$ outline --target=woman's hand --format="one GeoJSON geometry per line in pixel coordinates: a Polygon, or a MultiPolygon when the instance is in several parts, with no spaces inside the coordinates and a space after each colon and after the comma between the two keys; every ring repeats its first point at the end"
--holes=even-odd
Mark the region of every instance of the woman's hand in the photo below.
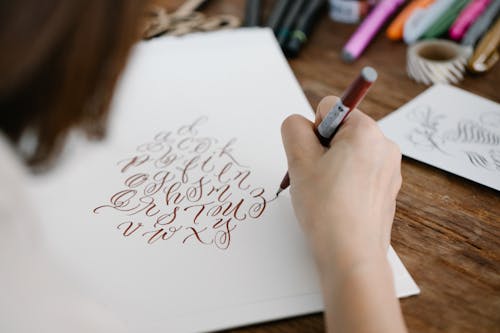
{"type": "MultiPolygon", "coordinates": [[[[334,332],[406,332],[405,326],[395,293],[391,270],[387,260],[387,249],[389,245],[392,224],[395,212],[396,198],[402,182],[400,170],[401,154],[397,146],[383,135],[374,120],[357,110],[353,110],[332,140],[329,148],[323,148],[315,134],[315,124],[300,116],[289,116],[282,125],[282,136],[288,160],[292,201],[296,215],[307,235],[318,265],[326,310],[327,330],[334,332]]],[[[327,97],[319,104],[316,120],[316,126],[337,101],[337,97],[327,97]]]]}
{"type": "Polygon", "coordinates": [[[300,116],[294,115],[287,118],[282,125],[282,136],[288,160],[292,200],[296,215],[308,235],[320,265],[329,265],[333,259],[335,265],[351,264],[376,255],[386,255],[390,240],[390,233],[395,211],[396,197],[402,182],[400,170],[401,154],[397,146],[383,135],[375,121],[358,110],[353,110],[340,128],[331,142],[330,148],[322,147],[315,134],[314,129],[337,101],[338,98],[331,96],[323,99],[318,107],[315,124],[300,116]]]}
{"type": "Polygon", "coordinates": [[[282,125],[282,135],[288,162],[292,201],[296,215],[306,232],[319,268],[326,308],[326,319],[329,330],[345,332],[402,332],[406,331],[393,286],[392,273],[386,259],[396,204],[396,197],[401,186],[401,154],[397,146],[383,135],[375,121],[358,110],[353,110],[332,140],[329,148],[323,147],[316,136],[314,129],[337,101],[337,97],[325,97],[317,109],[315,124],[300,116],[289,116],[282,125]]]}

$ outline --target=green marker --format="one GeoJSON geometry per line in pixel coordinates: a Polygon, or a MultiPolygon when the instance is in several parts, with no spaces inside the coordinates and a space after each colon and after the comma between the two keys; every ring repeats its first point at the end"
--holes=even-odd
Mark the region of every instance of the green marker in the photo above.
{"type": "Polygon", "coordinates": [[[442,16],[437,19],[424,33],[421,38],[428,39],[435,38],[440,36],[447,32],[450,27],[456,19],[462,10],[467,4],[470,0],[456,0],[450,7],[449,9],[444,12],[442,16]]]}

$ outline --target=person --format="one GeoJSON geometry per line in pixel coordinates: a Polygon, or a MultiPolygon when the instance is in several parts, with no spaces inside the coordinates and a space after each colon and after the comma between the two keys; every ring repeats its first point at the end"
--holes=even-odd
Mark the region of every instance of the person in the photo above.
{"type": "MultiPolygon", "coordinates": [[[[29,173],[54,165],[70,128],[80,128],[92,138],[104,136],[108,107],[116,81],[124,65],[131,46],[137,37],[145,3],[137,0],[18,0],[0,2],[0,44],[2,51],[0,58],[0,264],[0,332],[123,332],[128,329],[107,309],[80,293],[68,274],[58,270],[47,248],[32,212],[25,187],[29,173]]],[[[395,210],[396,198],[402,182],[400,170],[401,155],[396,145],[385,138],[373,120],[356,109],[338,132],[327,149],[320,145],[314,133],[314,124],[301,116],[291,116],[282,123],[282,135],[292,182],[291,193],[294,210],[309,240],[320,275],[326,310],[326,326],[330,332],[402,332],[406,330],[394,289],[391,271],[386,257],[395,210]]],[[[317,124],[336,101],[336,97],[327,97],[319,105],[316,118],[317,124]]]]}

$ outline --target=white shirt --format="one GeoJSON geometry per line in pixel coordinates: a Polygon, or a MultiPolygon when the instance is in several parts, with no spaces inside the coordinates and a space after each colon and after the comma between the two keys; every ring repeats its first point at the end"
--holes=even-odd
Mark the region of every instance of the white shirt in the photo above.
{"type": "Polygon", "coordinates": [[[25,192],[28,176],[28,170],[21,162],[4,136],[0,135],[0,333],[17,332],[49,332],[53,333],[64,332],[122,332],[126,329],[107,309],[90,299],[86,299],[79,291],[77,285],[68,277],[64,271],[53,262],[45,248],[35,213],[25,192]]]}

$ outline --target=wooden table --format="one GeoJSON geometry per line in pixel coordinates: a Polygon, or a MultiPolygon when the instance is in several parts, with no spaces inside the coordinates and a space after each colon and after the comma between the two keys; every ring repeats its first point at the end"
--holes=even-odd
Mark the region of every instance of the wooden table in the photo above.
{"type": "MultiPolygon", "coordinates": [[[[402,170],[404,182],[398,198],[398,202],[391,243],[421,289],[421,295],[400,300],[405,320],[410,332],[500,332],[500,193],[470,181],[408,158],[403,158],[402,170]]],[[[297,59],[291,60],[290,64],[311,104],[314,108],[323,96],[332,94],[340,96],[350,78],[354,78],[365,65],[373,66],[379,73],[379,79],[360,106],[362,110],[377,120],[398,108],[425,90],[426,86],[411,81],[405,72],[406,44],[390,42],[383,34],[379,34],[359,60],[349,66],[340,60],[340,50],[356,27],[332,22],[325,13],[310,40],[297,59]]],[[[280,332],[324,332],[323,315],[317,314],[228,331],[235,332],[275,333],[280,332]]],[[[481,76],[467,76],[459,87],[500,103],[500,63],[490,72],[481,76]]],[[[210,0],[202,11],[207,14],[230,13],[243,17],[244,0],[210,0]]],[[[168,8],[174,9],[183,1],[177,0],[156,0],[168,8]]],[[[273,1],[264,0],[263,18],[267,16],[273,1]]]]}

